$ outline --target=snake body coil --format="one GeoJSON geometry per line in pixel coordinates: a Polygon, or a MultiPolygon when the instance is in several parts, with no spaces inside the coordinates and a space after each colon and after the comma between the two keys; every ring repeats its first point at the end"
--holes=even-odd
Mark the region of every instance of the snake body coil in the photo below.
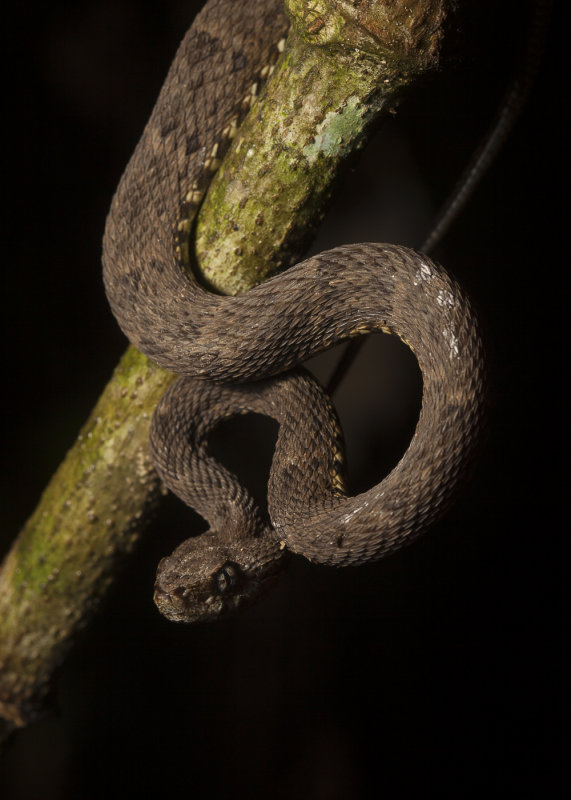
{"type": "Polygon", "coordinates": [[[151,447],[156,467],[168,486],[210,521],[209,533],[186,542],[160,564],[154,599],[166,616],[176,620],[213,619],[257,595],[283,566],[286,547],[317,562],[334,565],[360,564],[375,560],[420,534],[447,506],[473,452],[483,411],[483,355],[477,324],[465,294],[441,268],[420,253],[396,245],[362,244],[340,247],[305,261],[243,295],[230,298],[209,293],[185,272],[181,250],[196,203],[207,182],[214,152],[238,116],[240,100],[265,64],[288,26],[276,3],[211,0],[200,14],[179,49],[144,134],[122,178],[111,207],[104,239],[104,276],[108,299],[123,331],[140,350],[163,367],[186,376],[175,383],[160,402],[152,424],[151,447]],[[355,498],[343,495],[341,434],[330,404],[313,380],[300,371],[265,380],[348,337],[371,331],[395,333],[415,351],[424,376],[422,409],[414,438],[399,464],[380,484],[355,498]],[[273,529],[266,526],[244,488],[206,453],[207,434],[220,419],[249,410],[274,416],[281,424],[269,487],[269,508],[273,529]]]}

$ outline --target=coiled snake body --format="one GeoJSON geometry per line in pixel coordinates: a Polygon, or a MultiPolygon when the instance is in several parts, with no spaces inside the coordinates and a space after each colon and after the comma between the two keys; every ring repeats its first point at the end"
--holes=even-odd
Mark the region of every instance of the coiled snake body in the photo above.
{"type": "Polygon", "coordinates": [[[191,621],[216,618],[258,595],[283,566],[288,548],[322,564],[347,565],[371,562],[418,536],[447,506],[473,452],[483,410],[482,345],[468,299],[453,279],[424,255],[396,245],[362,244],[340,247],[309,259],[239,297],[224,297],[207,292],[184,270],[180,237],[209,176],[214,148],[226,135],[254,78],[267,63],[288,26],[276,3],[211,0],[199,15],[181,45],[140,142],[120,182],[107,222],[103,250],[104,280],[111,308],[128,338],[158,365],[183,375],[159,402],[152,424],[151,448],[155,465],[166,484],[211,523],[209,532],[185,542],[160,564],[155,591],[156,604],[170,619],[191,621]],[[343,495],[341,433],[331,405],[314,380],[301,370],[275,376],[342,339],[367,331],[395,333],[414,349],[423,373],[423,405],[413,440],[398,466],[378,485],[355,498],[343,495]],[[281,423],[269,485],[270,528],[237,480],[206,454],[208,433],[220,419],[247,411],[269,414],[281,423]]]}

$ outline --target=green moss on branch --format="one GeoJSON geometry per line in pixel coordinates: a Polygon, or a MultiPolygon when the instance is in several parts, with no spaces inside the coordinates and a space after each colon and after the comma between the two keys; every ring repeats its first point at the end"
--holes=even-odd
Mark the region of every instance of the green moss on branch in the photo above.
{"type": "Polygon", "coordinates": [[[18,726],[26,723],[40,708],[55,666],[59,664],[70,645],[73,633],[83,625],[104,596],[116,572],[120,559],[132,549],[160,492],[159,482],[148,453],[148,432],[153,409],[173,377],[154,365],[131,346],[120,362],[78,438],[44,491],[37,508],[24,527],[3,564],[0,576],[0,715],[18,726]]]}

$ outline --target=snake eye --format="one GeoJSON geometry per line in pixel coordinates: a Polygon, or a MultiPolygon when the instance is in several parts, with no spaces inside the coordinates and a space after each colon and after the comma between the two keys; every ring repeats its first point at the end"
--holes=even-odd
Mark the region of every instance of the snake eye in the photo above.
{"type": "Polygon", "coordinates": [[[219,594],[224,594],[234,587],[240,582],[242,575],[241,571],[238,565],[228,560],[214,575],[214,581],[219,594]]]}

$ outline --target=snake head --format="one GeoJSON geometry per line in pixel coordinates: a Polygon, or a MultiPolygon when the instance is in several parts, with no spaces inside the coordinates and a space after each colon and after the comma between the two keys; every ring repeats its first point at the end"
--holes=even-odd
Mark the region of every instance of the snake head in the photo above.
{"type": "Polygon", "coordinates": [[[198,537],[186,540],[168,557],[162,559],[158,567],[154,591],[154,600],[160,612],[171,621],[184,622],[204,622],[217,620],[258,599],[274,584],[286,563],[287,552],[282,549],[269,529],[263,536],[250,539],[219,543],[211,531],[198,537]]]}

